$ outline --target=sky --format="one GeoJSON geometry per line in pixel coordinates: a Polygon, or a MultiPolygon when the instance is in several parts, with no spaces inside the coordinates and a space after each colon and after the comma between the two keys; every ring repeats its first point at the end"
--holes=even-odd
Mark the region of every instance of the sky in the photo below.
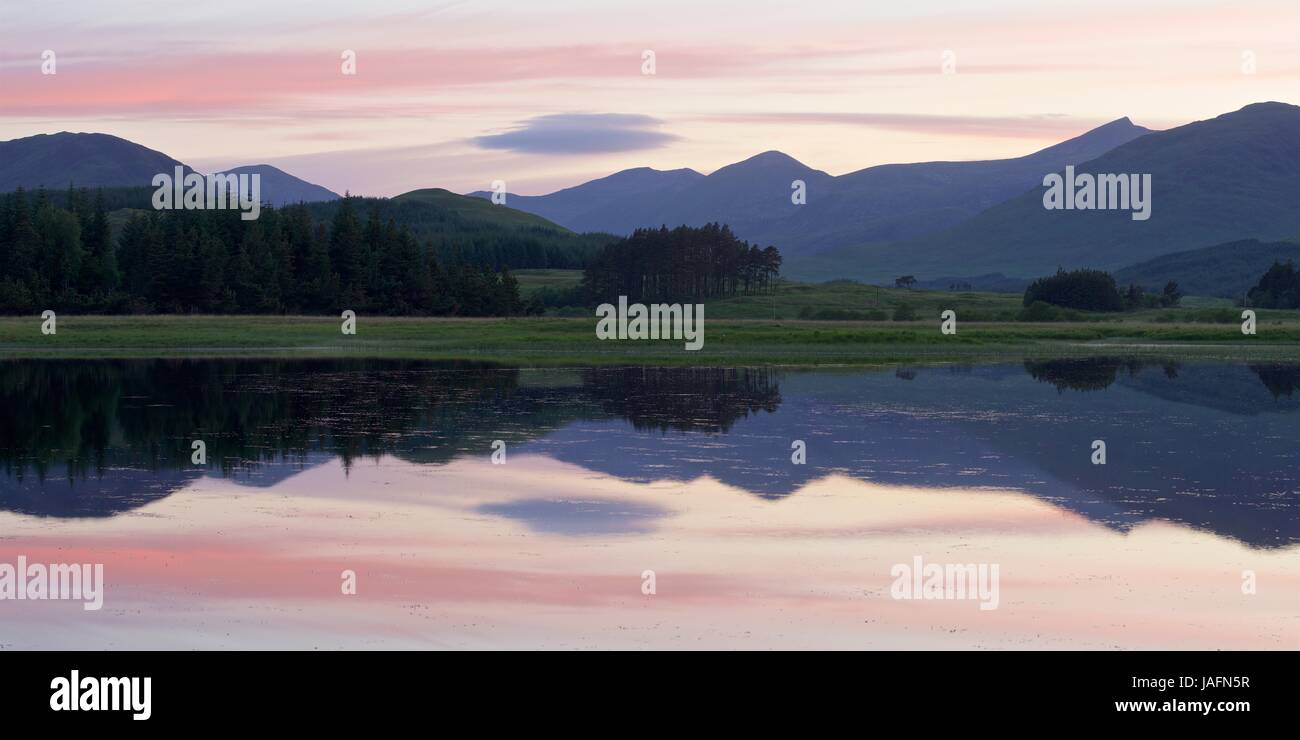
{"type": "Polygon", "coordinates": [[[513,194],[542,194],[631,167],[714,169],[774,148],[834,175],[892,162],[984,159],[1024,155],[1120,117],[1157,130],[1211,117],[1266,99],[1300,104],[1300,3],[1295,0],[946,0],[810,0],[794,2],[695,0],[452,0],[445,2],[356,1],[175,3],[174,1],[0,3],[0,140],[60,131],[103,132],[126,138],[207,171],[266,162],[337,191],[386,197],[426,186],[468,193],[502,180],[513,194]],[[42,74],[45,51],[53,52],[54,74],[42,74]],[[356,74],[345,74],[347,51],[356,74]]]}

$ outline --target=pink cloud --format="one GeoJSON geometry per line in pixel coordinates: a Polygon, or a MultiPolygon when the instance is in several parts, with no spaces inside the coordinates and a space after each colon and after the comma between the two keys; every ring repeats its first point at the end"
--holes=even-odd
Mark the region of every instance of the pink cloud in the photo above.
{"type": "MultiPolygon", "coordinates": [[[[434,49],[356,49],[357,75],[343,75],[340,50],[300,51],[285,53],[202,54],[170,58],[118,58],[92,63],[62,62],[57,75],[41,75],[37,65],[0,67],[0,106],[11,116],[61,116],[78,117],[147,114],[158,116],[205,115],[221,117],[276,112],[286,116],[334,114],[349,117],[366,117],[374,96],[419,93],[543,81],[627,80],[629,84],[641,81],[641,48],[630,46],[575,45],[531,48],[434,49]],[[338,98],[356,98],[354,105],[338,106],[338,98]],[[312,101],[333,100],[333,106],[312,101]]],[[[663,49],[658,54],[657,75],[673,79],[694,79],[750,73],[795,59],[831,55],[831,51],[796,50],[779,52],[733,49],[663,49]]],[[[426,104],[402,104],[403,110],[416,115],[437,112],[441,103],[432,99],[426,104]]],[[[388,102],[380,104],[380,115],[391,113],[388,102]]]]}
{"type": "Polygon", "coordinates": [[[1107,121],[1083,119],[1061,115],[1021,116],[1013,117],[888,113],[820,112],[754,112],[750,113],[723,113],[701,116],[700,120],[728,123],[767,124],[825,124],[867,127],[871,128],[944,135],[1020,138],[1046,136],[1075,136],[1107,121]]]}

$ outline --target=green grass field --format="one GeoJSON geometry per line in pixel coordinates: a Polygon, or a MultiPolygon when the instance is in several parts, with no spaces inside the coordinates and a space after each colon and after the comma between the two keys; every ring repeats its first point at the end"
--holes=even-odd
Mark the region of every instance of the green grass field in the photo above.
{"type": "MultiPolygon", "coordinates": [[[[838,282],[815,284],[782,281],[773,294],[741,296],[708,302],[706,313],[710,318],[729,319],[785,319],[816,318],[816,312],[832,312],[834,319],[861,320],[891,320],[898,306],[908,305],[920,316],[937,316],[946,308],[990,317],[997,312],[1013,314],[1020,310],[1020,295],[992,293],[960,293],[882,288],[851,282],[838,282]]],[[[521,294],[526,298],[542,288],[568,288],[578,285],[582,276],[581,270],[520,270],[513,273],[520,283],[521,294]]]]}
{"type": "MultiPolygon", "coordinates": [[[[782,281],[773,294],[741,296],[707,302],[706,317],[715,319],[891,321],[900,307],[907,307],[919,321],[939,317],[943,310],[953,309],[961,321],[1015,321],[1023,307],[1021,294],[894,289],[847,281],[812,284],[782,281]]],[[[1188,296],[1177,309],[1153,309],[1114,314],[1081,314],[1082,320],[1131,323],[1239,323],[1241,310],[1233,307],[1232,302],[1224,298],[1188,296]]],[[[543,288],[569,289],[580,282],[583,273],[578,270],[521,270],[514,273],[520,284],[521,294],[526,298],[543,288]]],[[[1270,321],[1300,324],[1300,311],[1258,311],[1261,317],[1267,315],[1270,321]]],[[[571,313],[586,315],[585,309],[571,313]]]]}
{"type": "Polygon", "coordinates": [[[686,352],[681,341],[600,341],[595,337],[595,318],[433,319],[360,316],[356,335],[342,336],[339,319],[315,317],[239,316],[59,317],[55,335],[42,335],[40,317],[0,317],[0,358],[30,357],[303,356],[343,356],[480,359],[523,364],[781,364],[785,365],[876,364],[893,362],[1018,360],[1030,356],[1120,354],[1242,359],[1300,359],[1300,321],[1263,314],[1257,336],[1243,336],[1237,324],[1189,324],[1134,321],[1073,323],[959,323],[956,336],[941,335],[938,319],[912,322],[788,321],[706,319],[703,350],[686,352]]]}
{"type": "Polygon", "coordinates": [[[580,270],[548,269],[524,269],[511,271],[519,283],[521,296],[526,300],[539,290],[545,288],[555,288],[564,289],[576,286],[581,280],[583,272],[580,270]]]}
{"type": "MultiPolygon", "coordinates": [[[[0,356],[85,358],[137,356],[343,356],[486,359],[521,364],[876,364],[893,362],[1018,360],[1028,356],[1122,354],[1241,359],[1300,359],[1300,311],[1259,311],[1259,333],[1251,338],[1240,333],[1240,310],[1220,299],[1187,298],[1181,308],[1086,316],[1074,322],[1027,323],[1010,320],[1022,309],[1019,295],[891,289],[846,282],[807,284],[783,282],[773,294],[706,302],[705,346],[699,352],[685,352],[682,341],[599,341],[595,335],[595,317],[585,309],[573,309],[579,316],[499,319],[359,317],[357,335],[344,336],[336,318],[263,316],[60,316],[56,335],[42,335],[40,317],[0,317],[0,356]],[[958,314],[958,334],[946,337],[939,330],[939,313],[949,308],[958,314]],[[899,307],[909,308],[914,320],[893,321],[899,307]],[[799,319],[811,315],[835,320],[799,319]]],[[[523,270],[516,272],[525,297],[543,288],[570,288],[582,278],[579,270],[523,270]]]]}
{"type": "Polygon", "coordinates": [[[739,296],[709,303],[706,315],[715,318],[754,319],[773,319],[826,318],[856,320],[891,320],[898,308],[906,306],[918,317],[934,317],[936,321],[943,310],[952,309],[960,315],[969,313],[973,318],[990,319],[999,313],[1014,314],[1020,310],[1020,296],[1012,294],[910,290],[877,287],[853,282],[836,282],[816,284],[780,282],[772,295],[739,296]]]}

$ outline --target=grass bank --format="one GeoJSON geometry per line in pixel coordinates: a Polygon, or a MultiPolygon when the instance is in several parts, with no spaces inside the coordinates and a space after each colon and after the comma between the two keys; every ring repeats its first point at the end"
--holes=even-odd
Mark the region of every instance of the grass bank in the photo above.
{"type": "Polygon", "coordinates": [[[1300,321],[1262,316],[1257,337],[1242,336],[1238,325],[1131,321],[1071,323],[959,323],[956,336],[941,335],[938,320],[905,322],[706,320],[703,350],[686,352],[681,341],[599,341],[594,334],[595,319],[543,318],[477,319],[362,317],[358,319],[356,335],[343,336],[338,319],[318,317],[249,316],[60,316],[55,335],[42,335],[40,317],[0,317],[0,357],[59,357],[280,356],[475,359],[537,365],[584,364],[772,364],[797,365],[1016,360],[1028,357],[1116,354],[1258,360],[1300,360],[1300,321]]]}

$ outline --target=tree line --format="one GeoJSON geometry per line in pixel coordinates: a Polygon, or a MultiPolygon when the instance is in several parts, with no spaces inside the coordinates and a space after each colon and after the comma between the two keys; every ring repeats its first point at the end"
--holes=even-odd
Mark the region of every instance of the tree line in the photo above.
{"type": "Polygon", "coordinates": [[[1145,308],[1170,307],[1177,306],[1184,296],[1175,281],[1169,281],[1160,293],[1149,293],[1141,286],[1132,284],[1121,292],[1111,274],[1099,270],[1085,269],[1066,271],[1058,269],[1056,274],[1034,280],[1025,291],[1022,305],[1029,307],[1038,302],[1071,309],[1101,312],[1115,312],[1145,308]]]}
{"type": "Polygon", "coordinates": [[[259,219],[244,222],[236,210],[110,210],[110,203],[122,195],[73,189],[52,199],[43,189],[32,195],[20,190],[0,196],[0,313],[31,313],[46,310],[104,313],[336,313],[342,309],[396,315],[516,315],[530,310],[521,299],[518,284],[508,269],[476,264],[452,252],[441,260],[430,243],[423,243],[393,219],[382,220],[376,208],[361,216],[352,197],[339,201],[328,220],[314,217],[309,206],[263,207],[259,219]]]}
{"type": "Polygon", "coordinates": [[[683,302],[773,291],[783,258],[774,245],[763,248],[738,239],[727,225],[712,223],[701,227],[682,226],[639,229],[626,239],[607,245],[597,253],[585,270],[580,292],[592,303],[612,301],[623,295],[633,302],[683,302]]]}

